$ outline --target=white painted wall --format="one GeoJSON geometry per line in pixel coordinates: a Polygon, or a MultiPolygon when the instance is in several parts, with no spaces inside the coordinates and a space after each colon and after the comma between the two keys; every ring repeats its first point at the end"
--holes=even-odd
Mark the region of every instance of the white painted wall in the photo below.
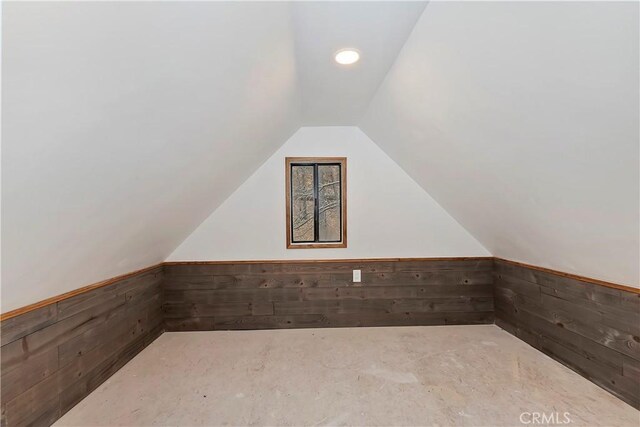
{"type": "Polygon", "coordinates": [[[318,8],[315,3],[269,2],[2,2],[3,141],[2,154],[2,280],[0,308],[3,312],[92,283],[162,261],[224,200],[301,125],[301,92],[306,93],[315,112],[306,118],[317,123],[344,117],[350,125],[361,116],[425,4],[393,2],[372,5],[340,2],[318,8]],[[366,68],[354,73],[333,63],[331,51],[337,44],[362,41],[366,34],[376,34],[376,51],[366,55],[366,68]],[[313,70],[319,54],[326,63],[323,72],[301,80],[298,68],[313,70]],[[315,99],[316,88],[332,88],[333,95],[315,99]],[[394,16],[394,20],[380,26],[381,15],[394,16]]]}
{"type": "Polygon", "coordinates": [[[488,252],[399,167],[356,127],[302,127],[292,137],[178,247],[168,260],[227,260],[316,259],[397,257],[488,256],[488,252]],[[285,235],[285,192],[284,159],[288,156],[347,156],[348,249],[286,249],[285,235]]]}
{"type": "MultiPolygon", "coordinates": [[[[356,75],[361,82],[348,98],[316,97],[318,91],[352,85],[355,73],[336,69],[300,79],[297,67],[315,71],[314,59],[339,42],[356,42],[380,17],[365,3],[367,22],[318,30],[325,22],[350,22],[332,15],[356,6],[335,2],[320,15],[312,13],[318,5],[295,5],[277,2],[6,2],[2,3],[2,282],[0,311],[6,311],[163,260],[303,123],[318,123],[350,123],[361,114],[421,5],[397,6],[404,25],[375,26],[382,41],[362,54],[368,74],[356,75]]],[[[499,256],[622,283],[639,285],[638,82],[638,2],[433,2],[425,10],[359,126],[488,249],[499,256]]],[[[315,258],[485,255],[485,251],[392,162],[388,169],[406,194],[395,194],[381,177],[367,173],[357,159],[370,157],[386,167],[390,160],[356,130],[334,130],[345,138],[320,137],[330,130],[302,129],[294,155],[350,155],[350,209],[349,248],[344,250],[285,250],[281,161],[275,170],[265,166],[258,172],[275,184],[265,189],[251,180],[172,255],[172,259],[315,258]],[[396,207],[391,214],[378,206],[375,188],[383,188],[396,207]],[[279,201],[265,205],[261,197],[272,193],[279,201]],[[238,232],[240,222],[249,226],[238,232]]]]}
{"type": "Polygon", "coordinates": [[[298,128],[298,96],[290,6],[281,3],[205,2],[3,2],[2,114],[2,312],[165,260],[178,244],[298,128]]]}
{"type": "Polygon", "coordinates": [[[639,36],[639,2],[430,2],[369,108],[359,127],[496,256],[625,284],[639,286],[639,36]]]}

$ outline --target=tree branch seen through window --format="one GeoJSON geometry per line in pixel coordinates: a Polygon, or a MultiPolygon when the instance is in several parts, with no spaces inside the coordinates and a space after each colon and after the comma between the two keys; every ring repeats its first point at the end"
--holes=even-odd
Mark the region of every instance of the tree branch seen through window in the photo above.
{"type": "Polygon", "coordinates": [[[286,158],[287,207],[287,248],[346,247],[346,158],[286,158]]]}

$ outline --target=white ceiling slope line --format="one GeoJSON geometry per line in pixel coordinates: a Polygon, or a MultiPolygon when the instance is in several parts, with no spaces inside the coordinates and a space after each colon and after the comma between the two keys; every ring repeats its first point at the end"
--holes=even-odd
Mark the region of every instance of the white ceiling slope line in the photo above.
{"type": "MultiPolygon", "coordinates": [[[[638,67],[638,3],[586,2],[433,2],[423,14],[424,3],[386,3],[356,2],[38,2],[5,2],[2,6],[3,99],[2,206],[2,312],[164,260],[205,220],[220,213],[252,181],[250,177],[303,124],[356,124],[398,164],[421,186],[419,201],[464,242],[476,241],[454,222],[445,219],[450,214],[494,255],[638,287],[639,278],[638,67]],[[338,39],[366,43],[360,36],[377,40],[377,46],[362,45],[361,68],[342,69],[330,61],[338,39]],[[329,70],[312,62],[322,56],[329,70]],[[395,18],[381,21],[379,11],[395,18]],[[342,16],[348,11],[359,19],[342,16]]],[[[458,246],[439,238],[448,252],[489,253],[479,244],[458,246]]],[[[316,256],[312,250],[286,256],[316,256]]],[[[316,139],[318,156],[324,140],[316,139]]]]}
{"type": "Polygon", "coordinates": [[[414,178],[403,166],[396,162],[396,160],[390,157],[386,150],[372,139],[362,128],[358,127],[361,132],[386,155],[406,174],[408,178],[419,186],[422,190],[426,192],[436,205],[452,219],[456,224],[467,232],[486,252],[486,256],[494,256],[488,248],[468,229],[455,217],[436,200],[428,191],[426,187],[417,182],[414,178]]]}
{"type": "Polygon", "coordinates": [[[379,2],[377,12],[369,4],[333,3],[334,12],[319,4],[217,2],[169,3],[14,3],[3,4],[3,55],[5,123],[3,161],[3,246],[4,252],[2,280],[16,285],[3,289],[2,312],[165,259],[185,238],[303,123],[301,111],[319,115],[310,122],[341,124],[341,113],[351,122],[361,115],[425,5],[417,2],[379,2]],[[300,93],[314,94],[299,77],[310,79],[296,67],[309,70],[307,62],[296,60],[295,39],[305,37],[298,32],[319,27],[318,22],[332,24],[321,40],[308,40],[306,59],[335,48],[335,33],[365,48],[361,73],[352,73],[331,63],[331,71],[319,76],[321,87],[332,88],[338,100],[302,105],[300,93]],[[350,75],[352,87],[336,85],[336,75],[350,75]],[[363,33],[378,41],[378,46],[360,45],[363,33]],[[395,19],[381,24],[381,11],[395,19]],[[314,23],[312,12],[325,8],[314,23]],[[321,105],[315,114],[310,105],[321,105]],[[48,227],[54,217],[57,227],[48,227]]]}
{"type": "Polygon", "coordinates": [[[332,259],[357,258],[407,257],[490,256],[489,252],[445,211],[391,159],[357,127],[302,127],[291,138],[189,236],[169,257],[168,261],[200,260],[332,259]],[[287,156],[322,157],[326,156],[347,157],[348,248],[344,249],[308,249],[286,250],[285,235],[284,161],[287,156]]]}
{"type": "Polygon", "coordinates": [[[302,126],[328,126],[355,125],[362,116],[417,21],[427,5],[427,1],[362,1],[320,2],[294,2],[292,11],[295,33],[296,55],[302,100],[302,126]],[[360,62],[347,66],[339,66],[334,61],[334,54],[342,48],[356,48],[361,54],[360,62]]]}
{"type": "Polygon", "coordinates": [[[38,3],[3,3],[3,53],[2,254],[2,313],[79,287],[162,261],[224,200],[299,127],[299,97],[289,4],[277,3],[207,2],[182,3],[124,2],[82,3],[74,2],[38,3]]]}
{"type": "MultiPolygon", "coordinates": [[[[292,20],[294,28],[297,74],[300,96],[300,120],[303,126],[334,126],[353,125],[364,113],[417,21],[427,5],[429,1],[387,1],[371,2],[292,2],[292,20]],[[349,46],[354,47],[365,56],[364,62],[348,67],[337,66],[332,59],[335,52],[349,46]]],[[[283,138],[284,144],[288,138],[283,138]]]]}
{"type": "Polygon", "coordinates": [[[562,271],[639,287],[639,118],[638,90],[639,52],[638,3],[576,2],[432,2],[423,14],[359,124],[361,129],[495,255],[562,271]]]}

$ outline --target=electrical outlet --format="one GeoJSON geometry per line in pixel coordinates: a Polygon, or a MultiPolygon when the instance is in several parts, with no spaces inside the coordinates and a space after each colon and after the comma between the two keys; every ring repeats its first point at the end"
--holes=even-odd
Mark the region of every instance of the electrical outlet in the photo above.
{"type": "Polygon", "coordinates": [[[361,282],[361,270],[353,270],[353,281],[354,283],[358,283],[361,282]]]}

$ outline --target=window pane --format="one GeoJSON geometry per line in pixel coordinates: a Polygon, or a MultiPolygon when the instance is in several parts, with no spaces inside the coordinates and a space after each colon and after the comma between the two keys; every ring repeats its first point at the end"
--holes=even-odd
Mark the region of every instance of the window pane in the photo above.
{"type": "Polygon", "coordinates": [[[292,237],[294,242],[314,242],[314,166],[292,166],[291,176],[292,194],[292,237]]]}
{"type": "Polygon", "coordinates": [[[318,227],[319,235],[319,241],[324,242],[341,240],[341,204],[340,165],[318,165],[318,192],[319,214],[319,223],[318,227]]]}

